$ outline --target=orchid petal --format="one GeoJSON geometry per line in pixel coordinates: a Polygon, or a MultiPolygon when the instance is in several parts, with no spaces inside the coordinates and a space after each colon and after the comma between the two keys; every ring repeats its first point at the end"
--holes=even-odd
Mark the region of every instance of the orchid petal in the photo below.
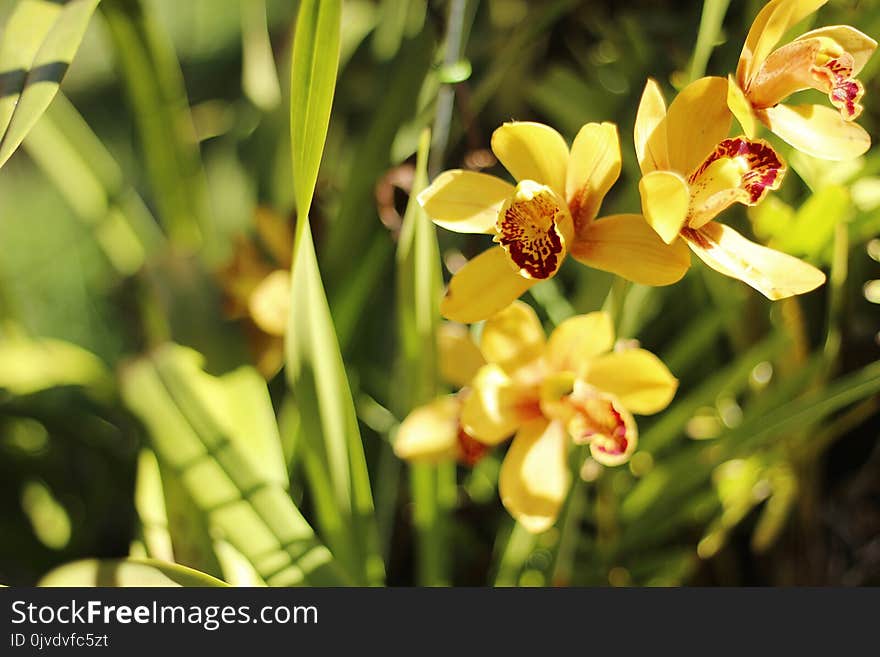
{"type": "Polygon", "coordinates": [[[741,88],[747,89],[755,74],[787,31],[810,14],[816,11],[828,1],[826,0],[772,0],[767,3],[754,20],[745,41],[738,65],[736,78],[741,88]]]}
{"type": "Polygon", "coordinates": [[[686,180],[679,174],[669,171],[653,171],[644,176],[639,184],[642,208],[645,218],[650,225],[667,244],[671,244],[677,237],[687,218],[690,201],[690,191],[686,180]]]}
{"type": "Polygon", "coordinates": [[[478,441],[488,445],[495,445],[510,437],[523,423],[540,416],[540,411],[537,405],[537,394],[529,387],[519,383],[508,375],[498,364],[487,364],[479,370],[472,382],[471,389],[464,399],[461,414],[461,424],[465,431],[478,441]]]}
{"type": "Polygon", "coordinates": [[[593,360],[584,376],[585,381],[600,390],[614,395],[626,409],[638,414],[653,414],[665,409],[673,399],[679,383],[663,362],[654,354],[643,349],[635,348],[605,354],[593,360]]]}
{"type": "Polygon", "coordinates": [[[459,415],[461,410],[461,404],[458,398],[450,395],[435,400],[412,411],[401,424],[396,434],[393,447],[395,453],[399,458],[410,461],[438,462],[455,458],[458,450],[459,415]]]}
{"type": "Polygon", "coordinates": [[[503,505],[521,525],[531,533],[540,533],[550,528],[555,522],[571,484],[571,477],[567,461],[569,440],[561,423],[539,419],[525,425],[516,435],[502,465],[499,478],[499,491],[503,505]]]}
{"type": "Polygon", "coordinates": [[[506,372],[511,372],[535,360],[543,353],[546,341],[543,327],[535,311],[527,304],[521,301],[516,301],[488,319],[483,328],[480,338],[480,349],[486,361],[500,365],[506,372]]]}
{"type": "Polygon", "coordinates": [[[825,275],[818,269],[794,257],[762,246],[750,241],[731,228],[716,222],[711,222],[698,230],[686,229],[681,232],[691,248],[708,266],[725,275],[743,281],[773,301],[809,292],[825,283],[825,275]]]}
{"type": "Polygon", "coordinates": [[[655,286],[672,284],[681,279],[690,265],[688,250],[679,239],[668,246],[648,224],[642,215],[632,214],[623,214],[602,218],[592,223],[587,231],[572,246],[571,255],[582,263],[592,267],[617,274],[633,282],[655,286]]]}
{"type": "Polygon", "coordinates": [[[509,304],[520,296],[537,281],[520,276],[501,247],[492,247],[469,261],[451,279],[445,296],[440,303],[440,312],[447,319],[463,323],[472,323],[486,319],[509,304]]]}
{"type": "Polygon", "coordinates": [[[468,386],[476,373],[486,362],[478,347],[473,340],[467,327],[456,323],[445,322],[439,326],[437,334],[438,348],[438,362],[441,378],[446,382],[457,387],[463,387],[468,386]]]}
{"type": "Polygon", "coordinates": [[[556,130],[543,124],[532,122],[507,122],[494,131],[491,140],[492,150],[504,166],[517,181],[530,180],[550,187],[562,197],[565,193],[567,168],[569,161],[569,151],[564,139],[556,130]]]}
{"type": "Polygon", "coordinates": [[[871,136],[860,126],[855,123],[844,120],[836,110],[820,105],[808,105],[790,106],[782,104],[760,111],[758,115],[773,133],[803,153],[822,159],[839,161],[853,159],[863,154],[871,147],[871,136]]]}
{"type": "Polygon", "coordinates": [[[515,188],[510,184],[494,176],[486,174],[461,170],[450,170],[442,173],[418,196],[418,201],[435,224],[448,230],[463,233],[494,233],[499,210],[506,199],[514,194],[515,188]]]}
{"type": "Polygon", "coordinates": [[[578,376],[584,372],[592,359],[611,350],[614,343],[614,328],[610,316],[604,312],[594,312],[575,316],[561,322],[550,335],[546,353],[551,368],[556,371],[569,371],[578,376]]]}
{"type": "Polygon", "coordinates": [[[605,196],[620,175],[621,165],[621,155],[617,127],[610,123],[590,123],[583,126],[573,141],[567,172],[566,185],[566,196],[575,226],[575,231],[595,218],[605,196]]]}
{"type": "Polygon", "coordinates": [[[670,168],[667,146],[666,121],[667,110],[663,95],[656,81],[652,79],[648,79],[639,104],[634,129],[634,139],[638,162],[643,175],[656,170],[666,170],[670,168]]]}
{"type": "Polygon", "coordinates": [[[683,174],[688,173],[702,161],[713,149],[718,142],[727,137],[732,121],[732,114],[727,105],[728,83],[726,79],[718,77],[703,77],[689,84],[678,94],[669,107],[666,121],[667,139],[670,169],[683,174]]]}

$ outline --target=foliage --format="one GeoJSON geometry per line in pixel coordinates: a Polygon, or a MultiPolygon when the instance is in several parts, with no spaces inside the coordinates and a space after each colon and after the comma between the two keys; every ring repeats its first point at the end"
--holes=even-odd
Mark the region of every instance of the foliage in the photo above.
{"type": "MultiPolygon", "coordinates": [[[[673,287],[623,286],[610,275],[571,261],[524,296],[548,331],[572,316],[605,309],[615,320],[617,335],[659,355],[680,383],[668,409],[640,422],[639,448],[627,464],[605,469],[573,449],[574,485],[555,528],[534,536],[512,521],[497,498],[503,447],[470,465],[401,463],[392,450],[400,424],[413,409],[453,389],[444,379],[438,308],[445,276],[490,246],[488,237],[437,231],[415,198],[442,169],[469,168],[505,175],[488,148],[493,129],[512,118],[553,124],[570,143],[585,122],[613,121],[620,127],[622,176],[603,201],[603,214],[638,212],[640,174],[631,131],[646,78],[655,78],[668,99],[698,76],[734,72],[744,36],[762,3],[709,0],[683,7],[641,0],[602,2],[495,0],[189,0],[0,0],[0,244],[0,583],[15,585],[485,585],[880,584],[880,567],[868,548],[880,529],[876,496],[880,470],[880,287],[880,151],[831,163],[802,154],[765,132],[790,168],[783,188],[753,208],[731,207],[724,221],[763,244],[801,258],[829,274],[826,285],[808,294],[774,302],[694,261],[686,276],[673,287]]],[[[880,1],[831,0],[807,25],[851,24],[870,35],[880,34],[880,1]]],[[[880,122],[876,55],[859,76],[866,90],[860,124],[874,135],[880,122]]]]}

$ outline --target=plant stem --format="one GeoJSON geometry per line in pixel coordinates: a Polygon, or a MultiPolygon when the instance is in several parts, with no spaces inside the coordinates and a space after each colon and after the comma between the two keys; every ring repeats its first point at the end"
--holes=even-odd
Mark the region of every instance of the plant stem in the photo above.
{"type": "Polygon", "coordinates": [[[632,286],[631,282],[621,277],[616,276],[608,295],[602,308],[611,316],[613,325],[615,329],[615,335],[623,324],[624,309],[626,298],[632,286]]]}
{"type": "MultiPolygon", "coordinates": [[[[429,162],[429,175],[432,180],[441,169],[449,137],[453,111],[455,90],[452,84],[444,84],[438,92],[435,120],[433,130],[433,138],[429,162]]],[[[466,0],[451,0],[449,7],[449,14],[443,64],[452,67],[459,59],[464,45],[463,41],[465,9],[466,0]]]]}
{"type": "Polygon", "coordinates": [[[713,49],[717,41],[725,15],[729,6],[730,0],[704,0],[698,35],[691,62],[689,77],[693,81],[703,76],[713,49]]]}

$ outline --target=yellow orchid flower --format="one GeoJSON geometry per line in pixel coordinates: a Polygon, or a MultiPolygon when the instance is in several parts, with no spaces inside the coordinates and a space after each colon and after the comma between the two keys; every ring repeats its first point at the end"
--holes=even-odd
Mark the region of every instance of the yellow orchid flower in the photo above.
{"type": "Polygon", "coordinates": [[[463,389],[457,394],[443,396],[413,410],[401,424],[394,441],[394,452],[399,458],[410,461],[433,462],[456,460],[465,465],[474,466],[487,452],[489,447],[473,439],[460,423],[463,397],[467,392],[466,387],[485,363],[482,353],[471,338],[468,329],[460,324],[444,323],[438,329],[438,358],[441,378],[447,383],[463,389]]]}
{"type": "Polygon", "coordinates": [[[617,215],[596,219],[602,200],[619,175],[621,166],[620,149],[616,126],[609,123],[587,123],[576,136],[570,152],[561,134],[546,125],[529,122],[505,123],[493,133],[491,144],[495,155],[517,181],[516,186],[491,175],[463,170],[443,171],[417,199],[437,225],[456,232],[493,234],[496,245],[473,259],[454,275],[441,306],[441,313],[450,320],[467,323],[483,320],[510,304],[533,285],[556,274],[568,252],[585,265],[615,273],[635,282],[652,285],[669,285],[682,278],[690,260],[682,245],[666,245],[634,215],[617,215]]]}
{"type": "Polygon", "coordinates": [[[782,47],[775,48],[786,31],[823,6],[828,0],[770,0],[756,17],[747,36],[739,61],[735,78],[731,77],[727,103],[749,137],[755,136],[758,120],[782,139],[804,153],[827,160],[842,160],[857,157],[870,148],[870,137],[865,130],[853,122],[863,110],[860,101],[865,89],[855,77],[862,69],[878,45],[876,41],[851,26],[829,26],[807,32],[782,47]],[[810,88],[826,93],[835,109],[820,105],[790,105],[781,104],[790,94],[810,88]]]}
{"type": "Polygon", "coordinates": [[[448,458],[456,454],[459,431],[483,446],[495,446],[514,436],[501,468],[498,487],[503,505],[529,532],[542,532],[554,524],[572,480],[567,457],[571,444],[589,444],[593,459],[610,466],[626,462],[637,446],[637,427],[631,413],[654,414],[669,405],[678,383],[658,357],[638,347],[613,352],[614,334],[609,315],[599,312],[573,317],[561,323],[547,339],[537,315],[527,304],[516,301],[487,320],[478,344],[484,363],[475,372],[469,387],[456,398],[441,399],[413,412],[401,426],[394,449],[405,458],[448,458]],[[411,449],[418,441],[422,451],[411,449]]]}
{"type": "Polygon", "coordinates": [[[785,162],[766,141],[740,137],[727,138],[733,118],[726,104],[728,81],[717,77],[704,77],[683,88],[667,110],[663,96],[656,82],[648,80],[637,113],[634,135],[638,160],[643,175],[639,187],[644,217],[665,242],[673,244],[684,241],[699,258],[716,271],[745,282],[773,301],[814,290],[826,280],[820,270],[791,256],[753,243],[728,226],[713,221],[717,215],[735,202],[755,206],[771,190],[778,189],[786,170],[785,162]]]}

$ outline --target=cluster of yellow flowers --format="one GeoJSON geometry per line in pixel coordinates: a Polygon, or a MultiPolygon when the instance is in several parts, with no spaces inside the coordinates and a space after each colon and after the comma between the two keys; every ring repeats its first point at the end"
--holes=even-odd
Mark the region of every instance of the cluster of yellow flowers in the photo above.
{"type": "Polygon", "coordinates": [[[569,445],[589,444],[593,458],[606,466],[626,462],[636,447],[637,429],[631,413],[649,414],[664,410],[675,393],[677,381],[657,356],[638,348],[614,348],[613,325],[604,312],[567,319],[546,339],[538,317],[517,298],[537,282],[554,276],[568,253],[582,263],[646,285],[670,285],[682,278],[690,265],[689,249],[712,269],[742,281],[773,300],[809,292],[825,282],[825,274],[803,261],[754,243],[715,218],[732,204],[755,205],[780,186],[787,168],[770,143],[756,137],[759,122],[799,151],[830,161],[858,157],[870,147],[870,136],[854,122],[861,111],[862,84],[854,78],[875,50],[876,42],[849,25],[815,29],[777,48],[785,32],[823,5],[827,0],[771,0],[757,16],[747,36],[735,76],[701,78],[684,87],[668,108],[656,82],[648,80],[637,113],[633,135],[642,176],[639,185],[642,213],[597,217],[603,199],[620,174],[621,152],[615,124],[585,124],[569,148],[558,131],[536,122],[506,122],[492,134],[491,149],[517,183],[513,185],[491,175],[463,170],[444,171],[418,198],[435,224],[455,232],[492,234],[497,245],[472,259],[453,276],[440,307],[444,318],[465,324],[486,320],[478,346],[447,326],[440,354],[450,382],[462,386],[460,392],[415,410],[402,424],[394,447],[399,457],[412,460],[456,458],[471,464],[488,448],[516,434],[501,468],[499,490],[503,505],[529,531],[543,531],[554,524],[570,485],[569,445]],[[781,104],[792,93],[810,88],[826,92],[833,106],[781,104]],[[744,133],[729,137],[734,116],[744,133]]]}

